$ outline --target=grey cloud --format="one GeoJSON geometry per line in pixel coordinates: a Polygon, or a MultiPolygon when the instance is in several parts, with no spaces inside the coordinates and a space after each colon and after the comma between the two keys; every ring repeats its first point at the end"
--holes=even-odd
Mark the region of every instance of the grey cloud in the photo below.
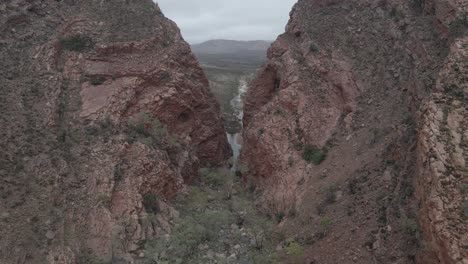
{"type": "Polygon", "coordinates": [[[282,33],[289,18],[289,13],[296,0],[197,0],[157,0],[157,2],[166,16],[176,22],[181,29],[183,36],[189,43],[193,44],[212,39],[257,40],[274,40],[278,34],[282,33]]]}

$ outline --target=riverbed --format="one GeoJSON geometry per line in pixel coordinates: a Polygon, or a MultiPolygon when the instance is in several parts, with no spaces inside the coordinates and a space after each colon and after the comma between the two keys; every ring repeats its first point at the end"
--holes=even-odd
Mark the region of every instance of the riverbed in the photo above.
{"type": "Polygon", "coordinates": [[[243,111],[243,99],[244,95],[247,91],[248,87],[248,83],[243,77],[239,81],[238,89],[238,93],[236,97],[232,99],[230,103],[234,111],[235,117],[239,123],[241,130],[235,133],[227,133],[227,138],[233,152],[233,158],[232,162],[233,164],[232,169],[234,172],[237,168],[238,160],[242,146],[242,121],[244,112],[243,111]]]}

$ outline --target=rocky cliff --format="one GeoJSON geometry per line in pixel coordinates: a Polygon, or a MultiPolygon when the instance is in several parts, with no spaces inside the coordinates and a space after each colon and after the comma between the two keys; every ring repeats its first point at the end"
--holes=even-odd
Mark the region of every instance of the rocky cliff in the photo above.
{"type": "Polygon", "coordinates": [[[439,75],[434,92],[423,104],[419,113],[420,126],[418,138],[417,153],[417,173],[415,179],[416,195],[421,203],[420,212],[420,220],[425,246],[418,263],[467,263],[468,228],[466,222],[468,218],[467,182],[468,120],[468,109],[467,104],[468,92],[466,79],[468,72],[468,37],[457,39],[451,46],[450,52],[439,75]]]}
{"type": "MultiPolygon", "coordinates": [[[[258,202],[263,211],[278,219],[281,230],[294,241],[305,247],[305,253],[298,259],[310,263],[468,263],[466,228],[466,184],[467,138],[466,133],[467,109],[466,62],[468,22],[466,1],[437,0],[431,1],[301,0],[294,6],[286,31],[272,45],[268,52],[268,60],[248,91],[245,102],[244,129],[244,147],[240,160],[250,171],[244,174],[245,181],[251,182],[262,194],[258,202]]],[[[285,244],[285,261],[293,261],[285,244]]]]}
{"type": "Polygon", "coordinates": [[[160,237],[170,230],[170,220],[178,214],[167,204],[167,199],[184,190],[187,182],[196,181],[199,167],[224,165],[230,154],[218,106],[208,87],[208,81],[175,24],[163,16],[159,8],[151,0],[137,1],[66,1],[7,0],[0,3],[0,50],[1,58],[0,125],[2,129],[0,165],[1,184],[0,223],[0,263],[102,263],[131,263],[140,255],[146,241],[160,237]]]}

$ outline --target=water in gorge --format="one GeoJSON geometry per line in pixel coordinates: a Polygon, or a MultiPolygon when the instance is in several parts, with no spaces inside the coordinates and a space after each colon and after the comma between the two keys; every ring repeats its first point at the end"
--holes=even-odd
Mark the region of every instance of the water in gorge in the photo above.
{"type": "Polygon", "coordinates": [[[233,156],[232,165],[233,163],[231,170],[235,171],[237,168],[240,151],[242,147],[242,130],[243,108],[243,97],[246,92],[248,88],[248,82],[243,78],[239,79],[238,92],[237,96],[230,101],[231,106],[233,110],[234,121],[239,123],[240,130],[227,132],[227,138],[233,152],[233,156]]]}

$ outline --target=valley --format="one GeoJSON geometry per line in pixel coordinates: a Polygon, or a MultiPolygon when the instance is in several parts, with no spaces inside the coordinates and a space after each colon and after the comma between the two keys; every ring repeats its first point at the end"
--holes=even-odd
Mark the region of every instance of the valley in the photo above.
{"type": "Polygon", "coordinates": [[[252,0],[250,8],[218,2],[170,1],[179,21],[169,19],[156,1],[5,0],[0,5],[0,264],[228,264],[468,264],[468,2],[464,0],[298,0],[292,8],[284,32],[270,40],[245,41],[214,39],[191,45],[183,37],[217,33],[256,36],[270,29],[278,3],[267,8],[252,0]],[[200,24],[181,29],[177,23],[189,24],[192,13],[200,24]],[[236,6],[242,14],[227,15],[236,6]],[[262,16],[271,20],[264,25],[258,24],[262,16]],[[204,32],[209,23],[214,31],[204,32]]]}
{"type": "Polygon", "coordinates": [[[210,88],[220,104],[226,130],[228,141],[233,152],[232,162],[232,170],[235,171],[238,164],[238,160],[242,146],[242,135],[243,101],[249,85],[266,59],[266,52],[271,42],[265,41],[243,41],[221,40],[211,40],[206,42],[192,46],[195,55],[199,61],[210,83],[210,88]]]}

